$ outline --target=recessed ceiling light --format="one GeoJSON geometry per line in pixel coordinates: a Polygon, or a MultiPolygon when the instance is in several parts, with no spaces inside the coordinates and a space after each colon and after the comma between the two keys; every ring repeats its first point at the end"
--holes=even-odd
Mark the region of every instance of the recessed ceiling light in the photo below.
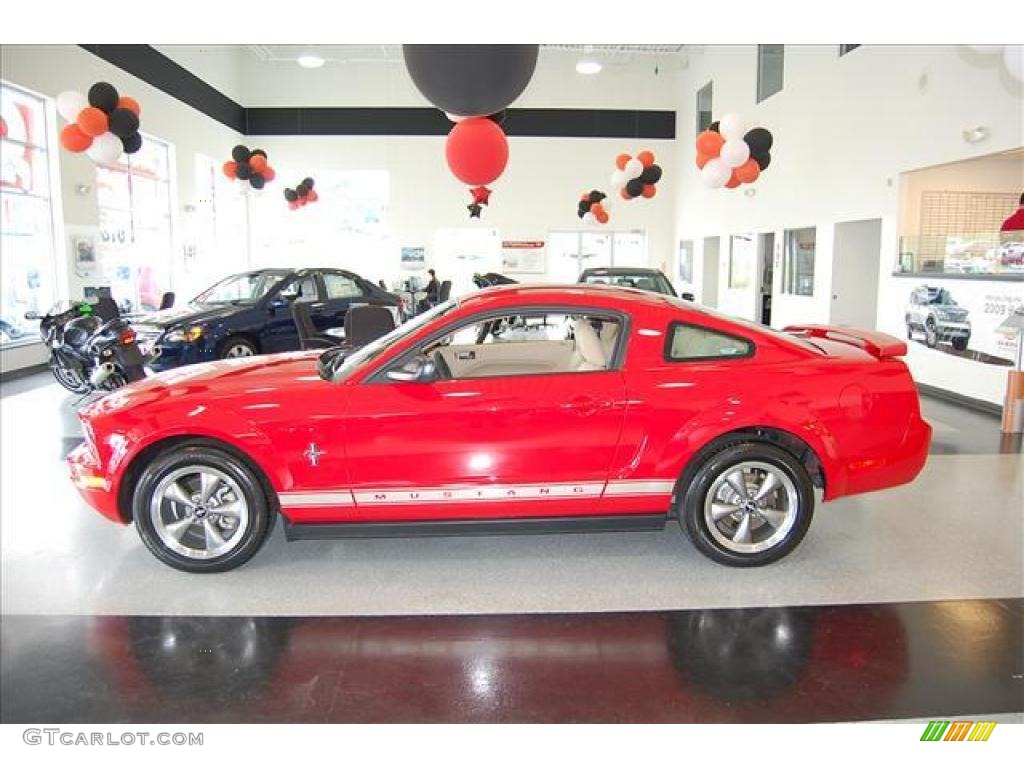
{"type": "Polygon", "coordinates": [[[321,68],[325,63],[325,59],[315,54],[305,54],[297,57],[297,63],[302,67],[310,69],[321,68]]]}
{"type": "Polygon", "coordinates": [[[577,73],[584,75],[591,75],[598,74],[602,69],[602,65],[598,62],[594,60],[585,59],[578,62],[575,67],[577,73]]]}

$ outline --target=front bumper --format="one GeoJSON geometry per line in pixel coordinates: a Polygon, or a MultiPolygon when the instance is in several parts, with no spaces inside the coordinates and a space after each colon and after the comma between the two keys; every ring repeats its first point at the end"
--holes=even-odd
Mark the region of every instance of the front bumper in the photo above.
{"type": "Polygon", "coordinates": [[[117,495],[112,478],[106,475],[88,444],[84,442],[69,453],[66,459],[72,481],[87,504],[109,519],[121,523],[128,523],[120,514],[117,502],[117,495]]]}
{"type": "Polygon", "coordinates": [[[970,336],[971,332],[971,328],[970,323],[948,322],[939,321],[937,325],[937,333],[940,338],[966,338],[970,336]]]}

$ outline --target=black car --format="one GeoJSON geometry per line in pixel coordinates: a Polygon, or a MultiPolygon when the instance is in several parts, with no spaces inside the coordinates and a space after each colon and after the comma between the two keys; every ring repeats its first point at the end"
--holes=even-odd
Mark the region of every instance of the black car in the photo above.
{"type": "Polygon", "coordinates": [[[183,365],[219,359],[298,350],[300,346],[298,332],[291,311],[293,301],[309,302],[311,319],[319,332],[343,328],[346,314],[352,305],[373,304],[390,308],[398,324],[405,318],[400,297],[353,273],[341,269],[305,269],[262,269],[230,276],[201,293],[185,306],[139,316],[132,321],[141,347],[152,369],[159,371],[183,365]]]}
{"type": "Polygon", "coordinates": [[[606,284],[623,287],[630,287],[671,296],[678,296],[669,279],[659,270],[646,268],[632,267],[602,267],[586,269],[581,274],[577,282],[591,284],[606,284]]]}

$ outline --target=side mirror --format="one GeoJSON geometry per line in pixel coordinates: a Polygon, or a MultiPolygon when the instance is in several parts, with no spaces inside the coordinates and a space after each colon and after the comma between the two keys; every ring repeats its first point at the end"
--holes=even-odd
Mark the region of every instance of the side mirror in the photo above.
{"type": "Polygon", "coordinates": [[[40,320],[42,317],[39,312],[33,311],[25,313],[24,318],[27,320],[40,320]]]}
{"type": "Polygon", "coordinates": [[[685,292],[681,294],[681,298],[686,301],[695,302],[695,295],[690,292],[685,292]]]}
{"type": "Polygon", "coordinates": [[[434,381],[437,377],[437,372],[436,367],[433,361],[426,357],[418,357],[401,368],[388,371],[386,375],[390,379],[394,381],[405,382],[418,382],[422,383],[434,381]]]}
{"type": "Polygon", "coordinates": [[[338,370],[344,362],[350,350],[344,347],[339,346],[330,348],[323,352],[318,359],[318,373],[321,378],[328,381],[332,381],[338,370]]]}

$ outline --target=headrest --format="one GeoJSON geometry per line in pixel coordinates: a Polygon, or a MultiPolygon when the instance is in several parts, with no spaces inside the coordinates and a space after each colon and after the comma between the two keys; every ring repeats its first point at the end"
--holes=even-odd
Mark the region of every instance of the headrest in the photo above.
{"type": "Polygon", "coordinates": [[[607,367],[607,359],[600,339],[597,334],[586,319],[576,319],[574,323],[575,346],[578,354],[583,358],[586,363],[602,368],[607,367]]]}

